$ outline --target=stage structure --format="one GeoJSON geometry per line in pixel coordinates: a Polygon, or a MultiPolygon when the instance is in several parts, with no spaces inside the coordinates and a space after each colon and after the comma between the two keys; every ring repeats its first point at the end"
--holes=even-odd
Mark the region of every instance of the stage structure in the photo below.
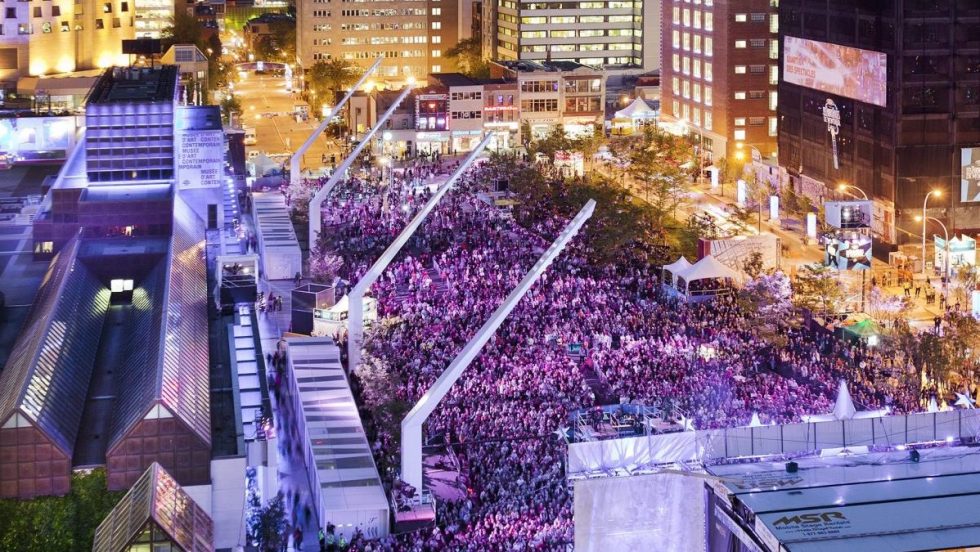
{"type": "Polygon", "coordinates": [[[480,155],[491,139],[489,133],[472,151],[460,166],[429,200],[354,287],[349,291],[348,332],[348,367],[352,371],[358,366],[363,342],[363,306],[364,294],[380,276],[441,200],[451,189],[457,181],[480,155]]]}
{"type": "Polygon", "coordinates": [[[422,459],[422,425],[449,391],[465,370],[478,354],[522,298],[563,250],[594,212],[596,202],[591,198],[543,254],[523,279],[478,331],[431,387],[421,398],[401,422],[401,479],[421,492],[423,480],[422,459]]]}
{"type": "Polygon", "coordinates": [[[412,84],[407,84],[403,90],[389,108],[369,131],[346,159],[335,170],[328,180],[314,195],[310,201],[309,208],[309,250],[313,251],[318,234],[321,230],[322,219],[321,206],[339,180],[343,178],[366,145],[370,143],[377,131],[384,126],[387,121],[412,90],[412,84]]]}
{"type": "Polygon", "coordinates": [[[291,158],[290,165],[290,186],[296,185],[300,182],[301,162],[303,157],[319,136],[326,130],[330,123],[340,110],[371,74],[380,64],[384,57],[378,57],[371,67],[368,68],[357,82],[346,94],[323,120],[319,126],[314,130],[300,148],[298,148],[291,158]]]}

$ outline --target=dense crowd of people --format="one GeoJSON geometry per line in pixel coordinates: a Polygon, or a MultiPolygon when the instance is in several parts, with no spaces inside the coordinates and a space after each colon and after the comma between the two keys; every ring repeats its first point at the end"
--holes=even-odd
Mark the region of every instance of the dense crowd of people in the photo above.
{"type": "MultiPolygon", "coordinates": [[[[564,474],[565,441],[555,434],[576,410],[606,403],[670,404],[674,412],[684,412],[697,428],[745,426],[756,412],[764,423],[799,421],[802,415],[831,411],[839,379],[847,379],[855,401],[864,408],[890,407],[897,412],[920,410],[919,388],[908,384],[917,369],[910,360],[896,362],[871,349],[841,341],[814,328],[784,328],[780,347],[758,335],[753,322],[730,295],[705,303],[676,302],[663,295],[656,270],[639,244],[624,248],[613,262],[595,263],[589,239],[579,235],[532,288],[429,419],[425,434],[455,447],[467,484],[465,500],[441,503],[436,527],[378,542],[352,541],[353,549],[558,550],[573,542],[572,500],[564,474]]],[[[445,198],[374,287],[379,319],[362,362],[388,370],[397,388],[392,400],[414,405],[575,214],[544,210],[522,226],[491,200],[489,185],[508,178],[497,164],[489,162],[471,170],[445,198]]],[[[406,224],[431,192],[419,182],[453,170],[453,162],[431,162],[388,176],[362,176],[347,180],[324,206],[324,247],[344,260],[341,277],[354,282],[406,224]]],[[[379,466],[398,466],[397,425],[375,424],[375,448],[379,466]]]]}

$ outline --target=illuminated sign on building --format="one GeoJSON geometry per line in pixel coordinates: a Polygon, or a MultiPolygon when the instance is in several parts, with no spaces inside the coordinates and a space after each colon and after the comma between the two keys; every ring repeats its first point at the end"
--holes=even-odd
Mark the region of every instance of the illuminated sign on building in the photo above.
{"type": "Polygon", "coordinates": [[[980,201],[980,148],[961,148],[961,202],[975,202],[980,201]]]}
{"type": "Polygon", "coordinates": [[[883,53],[793,37],[785,35],[783,49],[783,77],[786,82],[876,105],[885,106],[887,98],[886,90],[887,56],[883,53]]]}

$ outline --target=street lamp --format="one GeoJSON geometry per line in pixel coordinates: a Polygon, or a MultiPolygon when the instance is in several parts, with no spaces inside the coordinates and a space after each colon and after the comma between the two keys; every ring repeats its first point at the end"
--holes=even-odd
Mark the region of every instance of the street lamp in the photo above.
{"type": "Polygon", "coordinates": [[[942,190],[937,189],[929,191],[926,195],[923,202],[922,217],[922,244],[921,248],[922,258],[922,273],[924,277],[926,274],[926,219],[928,218],[926,214],[927,203],[930,196],[935,195],[937,198],[942,196],[942,190]]]}
{"type": "Polygon", "coordinates": [[[943,279],[942,277],[943,289],[943,295],[946,297],[947,283],[949,276],[949,237],[947,227],[938,219],[934,217],[927,217],[923,220],[921,216],[916,216],[914,220],[918,221],[922,220],[924,229],[925,227],[926,220],[932,221],[940,225],[943,229],[945,241],[944,246],[943,279]]]}
{"type": "Polygon", "coordinates": [[[855,194],[850,194],[846,189],[853,189],[857,191],[861,194],[863,200],[869,200],[867,194],[860,188],[856,186],[842,182],[837,185],[837,191],[841,193],[847,193],[852,196],[855,194]]]}

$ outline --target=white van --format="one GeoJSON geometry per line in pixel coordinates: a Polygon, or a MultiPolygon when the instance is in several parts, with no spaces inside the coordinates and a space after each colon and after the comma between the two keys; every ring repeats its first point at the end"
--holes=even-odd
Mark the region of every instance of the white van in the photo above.
{"type": "Polygon", "coordinates": [[[244,145],[253,145],[257,144],[256,130],[252,127],[243,127],[244,133],[244,145]]]}

